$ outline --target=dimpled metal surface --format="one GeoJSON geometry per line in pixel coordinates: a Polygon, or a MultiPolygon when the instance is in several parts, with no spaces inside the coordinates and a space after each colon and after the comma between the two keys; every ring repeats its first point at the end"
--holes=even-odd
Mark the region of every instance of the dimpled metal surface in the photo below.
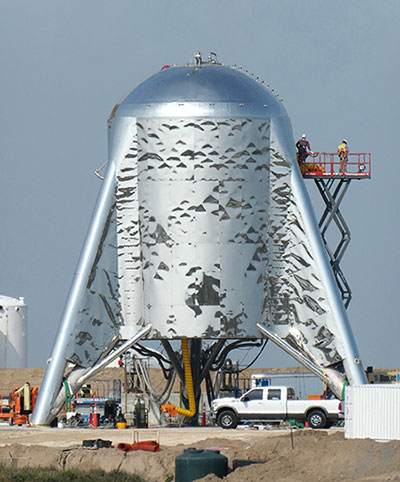
{"type": "Polygon", "coordinates": [[[267,264],[269,168],[269,120],[197,118],[180,120],[168,118],[164,119],[138,119],[136,123],[137,133],[128,154],[120,165],[117,190],[119,268],[124,319],[128,324],[151,320],[155,337],[241,337],[256,336],[256,322],[261,320],[265,277],[267,264]]]}
{"type": "Polygon", "coordinates": [[[294,143],[290,122],[282,104],[258,82],[237,70],[219,65],[172,67],[157,73],[139,86],[113,111],[109,121],[109,162],[62,317],[60,327],[39,393],[32,419],[33,425],[50,423],[57,395],[65,396],[62,382],[68,362],[72,362],[76,369],[94,367],[109,353],[121,338],[134,339],[142,326],[151,323],[151,338],[245,338],[257,336],[256,324],[260,323],[283,346],[290,344],[294,353],[299,352],[319,367],[333,367],[341,377],[342,366],[351,385],[366,383],[356,346],[304,182],[295,160],[294,143]]]}
{"type": "Polygon", "coordinates": [[[336,287],[307,192],[295,161],[293,138],[289,119],[281,103],[262,85],[243,73],[223,66],[210,65],[199,67],[176,67],[157,73],[134,90],[116,109],[110,122],[110,165],[113,171],[115,191],[110,208],[110,221],[105,229],[87,297],[78,314],[68,358],[86,367],[118,336],[129,339],[143,324],[152,323],[151,338],[244,338],[257,336],[256,323],[262,323],[317,364],[326,367],[358,354],[346,315],[336,287]]]}

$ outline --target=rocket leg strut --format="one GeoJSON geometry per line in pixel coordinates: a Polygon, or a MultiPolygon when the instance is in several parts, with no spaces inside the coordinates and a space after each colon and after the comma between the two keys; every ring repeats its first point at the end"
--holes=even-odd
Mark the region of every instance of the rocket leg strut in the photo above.
{"type": "Polygon", "coordinates": [[[115,180],[115,163],[110,161],[98,198],[90,226],[85,241],[62,317],[58,335],[40,388],[36,405],[32,417],[32,425],[44,425],[49,424],[51,408],[59,391],[67,362],[66,357],[67,346],[73,334],[76,321],[76,317],[88,278],[95,259],[97,249],[103,230],[106,219],[113,201],[115,180]]]}

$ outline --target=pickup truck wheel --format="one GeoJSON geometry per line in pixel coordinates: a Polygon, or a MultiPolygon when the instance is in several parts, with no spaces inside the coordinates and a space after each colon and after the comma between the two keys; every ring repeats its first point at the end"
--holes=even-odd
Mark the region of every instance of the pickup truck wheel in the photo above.
{"type": "Polygon", "coordinates": [[[226,429],[235,429],[237,426],[238,422],[236,414],[231,410],[224,410],[219,413],[219,414],[217,418],[217,423],[221,428],[226,429]]]}
{"type": "Polygon", "coordinates": [[[324,412],[320,410],[311,410],[307,416],[307,421],[308,421],[311,428],[316,429],[321,429],[326,427],[327,421],[326,416],[324,412]]]}

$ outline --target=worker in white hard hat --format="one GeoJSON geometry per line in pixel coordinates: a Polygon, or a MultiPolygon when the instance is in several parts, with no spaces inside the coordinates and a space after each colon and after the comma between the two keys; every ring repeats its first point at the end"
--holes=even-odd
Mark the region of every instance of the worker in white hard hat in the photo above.
{"type": "Polygon", "coordinates": [[[348,143],[347,139],[343,139],[341,143],[339,145],[337,150],[339,158],[340,163],[339,170],[341,175],[345,175],[347,168],[348,156],[349,152],[348,147],[348,143]]]}
{"type": "Polygon", "coordinates": [[[303,134],[296,144],[297,152],[297,160],[300,165],[304,163],[311,152],[311,149],[310,144],[305,134],[303,134]]]}

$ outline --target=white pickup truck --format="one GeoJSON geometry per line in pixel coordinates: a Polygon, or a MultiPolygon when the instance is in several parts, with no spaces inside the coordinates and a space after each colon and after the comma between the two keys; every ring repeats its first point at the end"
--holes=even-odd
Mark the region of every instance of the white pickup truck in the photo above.
{"type": "Polygon", "coordinates": [[[293,419],[304,422],[308,421],[310,427],[315,429],[328,427],[343,417],[342,410],[342,405],[340,401],[336,399],[328,400],[300,400],[296,399],[295,392],[293,388],[281,386],[268,386],[270,387],[255,388],[247,392],[240,398],[225,398],[215,399],[212,403],[211,409],[219,426],[225,429],[234,429],[239,423],[249,421],[272,422],[293,419]]]}

